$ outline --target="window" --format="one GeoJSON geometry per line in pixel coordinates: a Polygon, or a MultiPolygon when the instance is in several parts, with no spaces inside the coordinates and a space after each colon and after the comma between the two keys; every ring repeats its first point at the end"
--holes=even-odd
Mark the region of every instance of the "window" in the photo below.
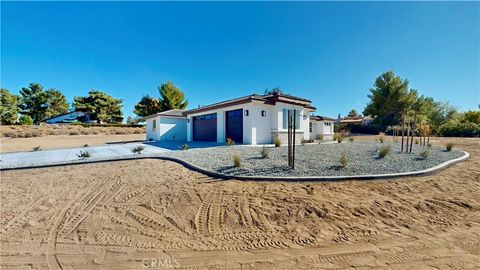
{"type": "Polygon", "coordinates": [[[244,116],[248,116],[249,115],[249,111],[248,110],[244,110],[244,116]]]}
{"type": "Polygon", "coordinates": [[[313,122],[309,122],[309,132],[311,133],[313,129],[313,122]]]}
{"type": "Polygon", "coordinates": [[[152,123],[152,131],[155,131],[156,129],[156,119],[154,119],[152,123]]]}
{"type": "MultiPolygon", "coordinates": [[[[288,129],[287,122],[288,117],[288,113],[289,111],[292,115],[294,111],[293,109],[284,109],[282,110],[283,124],[283,129],[288,129]]],[[[296,123],[295,129],[300,129],[300,111],[298,110],[296,110],[295,119],[295,125],[296,123]]]]}
{"type": "Polygon", "coordinates": [[[261,111],[261,116],[264,117],[266,117],[266,111],[264,110],[261,111]]]}

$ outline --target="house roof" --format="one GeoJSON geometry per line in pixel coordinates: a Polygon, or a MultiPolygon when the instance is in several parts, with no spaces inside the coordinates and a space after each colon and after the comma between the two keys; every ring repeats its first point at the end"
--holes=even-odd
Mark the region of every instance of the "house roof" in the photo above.
{"type": "Polygon", "coordinates": [[[263,102],[265,104],[275,105],[276,102],[281,102],[290,104],[299,105],[312,110],[316,110],[316,108],[312,106],[310,100],[297,97],[289,95],[279,94],[275,93],[275,94],[262,95],[254,94],[224,101],[212,104],[189,110],[184,112],[184,116],[185,115],[196,113],[227,107],[248,103],[255,101],[263,102]]]}
{"type": "Polygon", "coordinates": [[[324,116],[317,115],[314,115],[310,116],[311,121],[312,120],[319,121],[336,121],[335,119],[324,116]]]}
{"type": "Polygon", "coordinates": [[[41,121],[46,121],[59,117],[70,114],[77,112],[83,112],[79,110],[74,110],[76,111],[70,111],[66,113],[61,114],[53,116],[49,118],[47,118],[41,121]]]}
{"type": "Polygon", "coordinates": [[[173,117],[177,117],[184,118],[185,116],[183,115],[184,111],[180,109],[172,109],[170,110],[161,112],[147,116],[140,118],[141,119],[147,119],[159,116],[173,117]]]}

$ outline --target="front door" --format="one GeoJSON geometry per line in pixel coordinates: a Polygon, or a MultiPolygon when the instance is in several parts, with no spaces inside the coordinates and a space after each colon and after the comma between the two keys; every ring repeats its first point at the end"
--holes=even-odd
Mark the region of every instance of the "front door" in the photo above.
{"type": "Polygon", "coordinates": [[[226,114],[226,138],[230,138],[236,142],[234,143],[239,143],[239,144],[243,143],[243,109],[239,109],[237,110],[227,111],[226,114]]]}

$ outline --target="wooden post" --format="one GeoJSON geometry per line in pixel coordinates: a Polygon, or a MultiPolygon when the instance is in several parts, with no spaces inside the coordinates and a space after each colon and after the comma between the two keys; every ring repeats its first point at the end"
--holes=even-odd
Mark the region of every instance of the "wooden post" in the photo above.
{"type": "Polygon", "coordinates": [[[292,142],[293,147],[292,156],[292,167],[294,170],[295,164],[295,148],[296,140],[295,142],[296,132],[296,109],[294,109],[293,114],[293,144],[292,142]]]}
{"type": "Polygon", "coordinates": [[[402,115],[402,131],[401,146],[401,152],[403,152],[404,143],[404,139],[405,123],[405,117],[406,116],[402,115]]]}

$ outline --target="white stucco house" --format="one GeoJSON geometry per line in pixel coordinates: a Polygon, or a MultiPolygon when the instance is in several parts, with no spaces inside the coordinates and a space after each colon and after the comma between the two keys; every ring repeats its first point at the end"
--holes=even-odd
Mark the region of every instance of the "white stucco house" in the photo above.
{"type": "Polygon", "coordinates": [[[174,109],[172,110],[166,111],[145,117],[146,127],[146,139],[150,141],[185,141],[187,137],[186,118],[183,114],[183,110],[174,109]]]}
{"type": "Polygon", "coordinates": [[[311,117],[310,115],[310,129],[311,137],[312,139],[333,140],[334,136],[334,127],[336,120],[332,118],[330,118],[323,116],[316,116],[312,115],[311,117]]]}
{"type": "MultiPolygon", "coordinates": [[[[163,141],[168,140],[207,141],[225,143],[227,138],[231,138],[238,144],[270,144],[277,136],[283,143],[287,143],[287,112],[296,110],[296,142],[299,143],[303,140],[315,139],[316,132],[312,137],[310,126],[310,114],[317,109],[311,105],[310,100],[293,96],[275,93],[275,94],[260,95],[254,94],[209,105],[185,111],[177,110],[171,110],[146,117],[147,140],[163,141]]],[[[325,131],[325,135],[330,134],[325,131]]]]}

